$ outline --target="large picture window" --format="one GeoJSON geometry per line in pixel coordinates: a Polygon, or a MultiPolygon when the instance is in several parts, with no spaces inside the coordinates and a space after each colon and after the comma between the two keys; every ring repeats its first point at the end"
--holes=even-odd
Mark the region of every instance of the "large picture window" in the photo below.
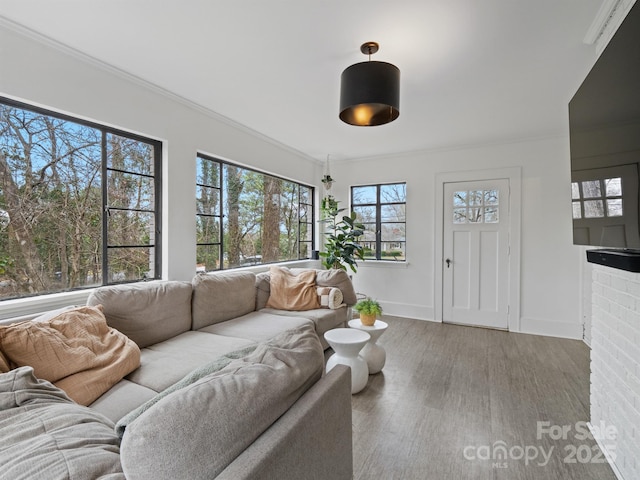
{"type": "Polygon", "coordinates": [[[0,97],[0,299],[59,292],[108,284],[158,278],[160,271],[160,170],[161,146],[159,142],[9,100],[0,97]]]}
{"type": "Polygon", "coordinates": [[[313,247],[314,210],[313,205],[314,192],[312,187],[259,172],[203,155],[198,155],[196,169],[197,271],[208,271],[284,261],[310,258],[313,247]]]}
{"type": "Polygon", "coordinates": [[[406,219],[405,215],[406,199],[406,183],[395,183],[360,186],[352,186],[351,191],[351,208],[357,215],[358,221],[365,225],[365,231],[360,243],[364,246],[365,260],[383,260],[406,261],[406,219]]]}

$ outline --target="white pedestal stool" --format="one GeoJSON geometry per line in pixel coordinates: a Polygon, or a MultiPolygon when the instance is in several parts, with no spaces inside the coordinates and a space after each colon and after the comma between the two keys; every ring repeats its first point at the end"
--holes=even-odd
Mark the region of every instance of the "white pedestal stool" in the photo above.
{"type": "Polygon", "coordinates": [[[360,354],[368,364],[369,374],[374,374],[380,372],[384,366],[386,359],[386,352],[383,347],[376,343],[378,339],[388,327],[388,323],[378,320],[376,320],[373,326],[364,326],[359,319],[355,319],[348,322],[349,327],[363,331],[369,334],[371,338],[370,340],[361,351],[360,354]]]}
{"type": "Polygon", "coordinates": [[[359,354],[360,351],[371,338],[369,334],[359,330],[347,328],[336,328],[328,331],[324,333],[324,337],[335,352],[328,360],[326,366],[327,373],[337,364],[348,365],[351,369],[351,379],[352,383],[351,394],[359,393],[366,385],[368,380],[368,367],[366,362],[359,354]]]}

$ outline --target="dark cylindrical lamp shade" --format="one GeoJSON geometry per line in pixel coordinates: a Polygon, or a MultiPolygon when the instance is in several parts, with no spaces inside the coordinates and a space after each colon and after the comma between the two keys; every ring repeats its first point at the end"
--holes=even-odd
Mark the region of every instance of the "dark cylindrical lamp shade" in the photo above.
{"type": "Polygon", "coordinates": [[[352,65],[344,70],[341,77],[340,112],[339,116],[341,120],[349,124],[359,126],[374,126],[388,123],[399,117],[399,98],[400,70],[395,66],[386,62],[368,61],[352,65]]]}

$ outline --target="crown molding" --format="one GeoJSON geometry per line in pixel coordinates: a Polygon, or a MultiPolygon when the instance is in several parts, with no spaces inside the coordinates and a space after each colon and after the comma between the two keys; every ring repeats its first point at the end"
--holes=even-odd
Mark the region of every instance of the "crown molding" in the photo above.
{"type": "Polygon", "coordinates": [[[149,90],[165,98],[180,104],[239,131],[300,157],[317,165],[321,165],[323,162],[290,146],[278,141],[251,128],[187,98],[172,92],[158,85],[105,62],[12,20],[0,14],[0,26],[4,27],[27,38],[57,50],[71,57],[149,90]]]}
{"type": "Polygon", "coordinates": [[[629,12],[636,2],[636,0],[604,0],[604,1],[593,22],[589,28],[584,38],[584,43],[592,45],[595,45],[597,54],[601,54],[624,20],[629,12]]]}
{"type": "Polygon", "coordinates": [[[600,7],[600,8],[596,15],[585,36],[583,42],[589,45],[595,44],[604,32],[619,6],[622,0],[604,0],[600,7]]]}
{"type": "Polygon", "coordinates": [[[508,145],[525,143],[538,142],[559,139],[568,139],[568,131],[554,131],[542,132],[536,135],[499,138],[493,139],[481,142],[474,142],[436,146],[429,148],[412,150],[360,157],[348,157],[340,159],[340,163],[352,163],[392,159],[400,159],[413,157],[426,156],[442,153],[497,147],[508,145]]]}

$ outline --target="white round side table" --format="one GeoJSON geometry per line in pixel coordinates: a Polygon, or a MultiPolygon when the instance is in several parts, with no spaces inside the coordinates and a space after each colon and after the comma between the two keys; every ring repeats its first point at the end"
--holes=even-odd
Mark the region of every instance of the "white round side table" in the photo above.
{"type": "Polygon", "coordinates": [[[378,320],[376,320],[373,326],[364,326],[359,319],[355,319],[348,322],[349,327],[369,334],[371,338],[362,350],[360,354],[368,364],[369,374],[374,374],[380,372],[384,366],[386,359],[386,352],[383,347],[376,343],[378,339],[388,327],[388,323],[378,320]]]}
{"type": "Polygon", "coordinates": [[[336,364],[348,365],[351,369],[351,394],[359,393],[366,385],[368,380],[368,367],[366,362],[359,354],[360,351],[370,339],[370,335],[363,331],[347,328],[335,328],[324,333],[324,337],[335,352],[328,360],[326,366],[326,372],[330,371],[336,364]]]}

